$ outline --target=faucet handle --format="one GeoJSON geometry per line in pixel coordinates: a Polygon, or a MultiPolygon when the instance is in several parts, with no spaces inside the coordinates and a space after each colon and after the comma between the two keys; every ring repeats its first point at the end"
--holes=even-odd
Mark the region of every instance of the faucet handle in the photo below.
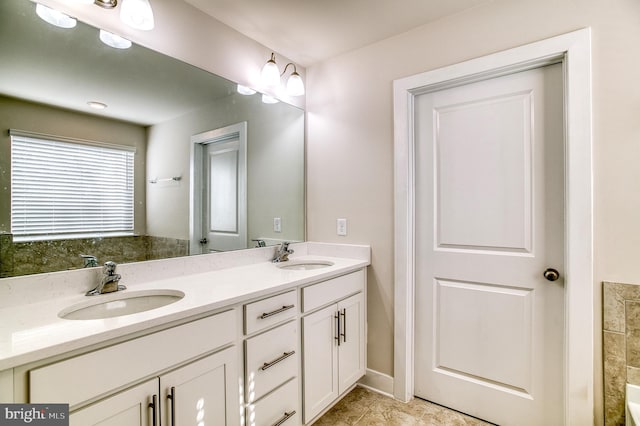
{"type": "Polygon", "coordinates": [[[111,261],[108,261],[104,263],[104,267],[103,270],[105,274],[110,275],[114,275],[117,265],[115,262],[111,261]]]}
{"type": "Polygon", "coordinates": [[[80,254],[80,256],[84,261],[84,268],[91,267],[97,267],[98,265],[97,261],[97,257],[93,255],[90,255],[80,254]]]}

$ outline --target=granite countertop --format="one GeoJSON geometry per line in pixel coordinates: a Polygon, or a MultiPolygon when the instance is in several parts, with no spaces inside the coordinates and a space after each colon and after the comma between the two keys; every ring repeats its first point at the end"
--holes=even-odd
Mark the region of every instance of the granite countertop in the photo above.
{"type": "Polygon", "coordinates": [[[178,290],[186,294],[181,300],[165,306],[144,312],[105,319],[87,320],[70,320],[57,317],[60,311],[76,303],[88,301],[83,292],[0,309],[0,371],[86,347],[148,329],[220,309],[273,293],[320,281],[358,270],[370,264],[369,260],[340,257],[305,255],[290,259],[298,261],[310,261],[314,260],[332,262],[331,266],[313,270],[293,270],[283,269],[268,261],[241,266],[162,279],[137,284],[126,282],[128,288],[122,292],[162,289],[178,290]]]}

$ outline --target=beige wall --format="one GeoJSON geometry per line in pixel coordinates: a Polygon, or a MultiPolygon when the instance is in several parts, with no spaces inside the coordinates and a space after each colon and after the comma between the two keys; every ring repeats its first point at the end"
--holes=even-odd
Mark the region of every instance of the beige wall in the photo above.
{"type": "Polygon", "coordinates": [[[145,191],[144,178],[146,147],[146,128],[137,125],[56,108],[6,97],[0,95],[0,232],[10,232],[11,226],[10,212],[11,194],[10,173],[11,159],[11,147],[8,129],[13,129],[78,139],[82,139],[119,145],[132,146],[136,148],[135,161],[134,215],[135,233],[140,234],[145,234],[145,191]]]}
{"type": "Polygon", "coordinates": [[[247,134],[248,240],[259,238],[284,238],[290,240],[304,240],[304,142],[304,113],[299,109],[283,103],[263,104],[259,95],[247,96],[235,94],[191,113],[148,128],[147,174],[150,178],[183,177],[179,183],[161,184],[147,184],[147,231],[149,235],[185,239],[189,239],[189,209],[191,136],[197,134],[245,121],[247,121],[247,134]],[[282,233],[273,233],[273,217],[282,218],[282,233]]]}
{"type": "MultiPolygon", "coordinates": [[[[640,86],[637,82],[640,68],[640,3],[636,0],[617,0],[610,2],[595,0],[500,0],[489,2],[470,10],[307,68],[308,160],[308,236],[310,240],[372,244],[373,260],[368,285],[369,338],[368,367],[393,376],[393,129],[392,80],[397,79],[586,27],[592,27],[593,47],[593,115],[595,218],[595,283],[585,283],[585,291],[593,291],[596,303],[595,312],[600,312],[601,299],[599,282],[606,280],[637,282],[639,277],[640,209],[640,169],[637,165],[640,154],[640,86]],[[335,222],[337,217],[349,218],[349,236],[336,237],[335,222]]],[[[596,345],[595,398],[597,419],[602,420],[601,317],[595,314],[596,345]]]]}

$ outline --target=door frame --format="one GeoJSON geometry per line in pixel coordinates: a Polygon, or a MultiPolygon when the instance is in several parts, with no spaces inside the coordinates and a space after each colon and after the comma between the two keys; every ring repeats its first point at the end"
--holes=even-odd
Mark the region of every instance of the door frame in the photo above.
{"type": "Polygon", "coordinates": [[[239,162],[238,191],[239,195],[238,216],[239,229],[243,229],[240,237],[247,241],[247,154],[247,121],[193,135],[191,139],[190,160],[190,198],[189,229],[189,254],[203,254],[202,245],[198,242],[202,237],[202,231],[204,227],[202,216],[202,195],[204,184],[202,165],[206,145],[213,143],[223,142],[228,139],[237,137],[242,151],[244,151],[244,161],[239,162]]]}
{"type": "Polygon", "coordinates": [[[556,63],[562,63],[564,76],[565,212],[565,256],[564,405],[565,425],[594,424],[594,320],[593,232],[591,93],[591,34],[590,27],[537,42],[394,81],[394,228],[395,234],[394,283],[394,398],[407,402],[414,396],[414,372],[415,210],[415,141],[413,116],[415,99],[418,95],[556,63]]]}

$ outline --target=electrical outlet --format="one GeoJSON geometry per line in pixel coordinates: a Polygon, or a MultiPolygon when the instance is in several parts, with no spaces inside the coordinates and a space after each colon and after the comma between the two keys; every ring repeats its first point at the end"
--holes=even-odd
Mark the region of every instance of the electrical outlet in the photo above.
{"type": "Polygon", "coordinates": [[[347,234],[347,219],[345,218],[338,218],[337,221],[337,235],[342,236],[346,236],[347,234]]]}
{"type": "Polygon", "coordinates": [[[281,218],[277,217],[276,216],[273,220],[273,228],[274,232],[281,232],[282,228],[281,227],[281,218]]]}

